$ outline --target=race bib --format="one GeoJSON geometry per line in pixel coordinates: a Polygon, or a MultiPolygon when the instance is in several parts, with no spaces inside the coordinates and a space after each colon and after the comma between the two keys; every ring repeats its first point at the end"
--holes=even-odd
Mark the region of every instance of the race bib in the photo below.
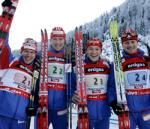
{"type": "Polygon", "coordinates": [[[125,72],[125,77],[126,89],[143,89],[150,88],[150,77],[149,70],[135,70],[133,71],[129,71],[125,72]]]}
{"type": "Polygon", "coordinates": [[[1,70],[0,71],[0,81],[1,81],[4,75],[7,71],[7,69],[3,69],[1,70]]]}
{"type": "Polygon", "coordinates": [[[106,93],[107,89],[107,85],[108,75],[104,75],[97,74],[93,75],[85,75],[86,82],[87,92],[88,95],[99,94],[101,94],[106,93]]]}
{"type": "Polygon", "coordinates": [[[8,69],[4,74],[3,79],[2,77],[1,81],[3,84],[3,86],[8,86],[6,87],[14,88],[25,91],[25,92],[30,93],[31,89],[32,81],[32,76],[22,71],[14,69],[8,69]]]}
{"type": "Polygon", "coordinates": [[[31,83],[32,80],[30,79],[32,78],[21,73],[17,73],[15,74],[14,75],[14,80],[13,78],[14,82],[14,83],[18,84],[18,87],[22,89],[26,90],[26,88],[30,88],[31,86],[32,81],[31,83]]]}
{"type": "Polygon", "coordinates": [[[48,66],[48,82],[59,83],[64,84],[65,82],[65,74],[64,69],[65,71],[65,65],[64,64],[54,63],[49,63],[48,66]]]}

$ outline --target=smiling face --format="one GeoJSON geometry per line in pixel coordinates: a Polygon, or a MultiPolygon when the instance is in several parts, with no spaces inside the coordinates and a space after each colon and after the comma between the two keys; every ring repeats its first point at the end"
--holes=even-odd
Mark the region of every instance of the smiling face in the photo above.
{"type": "Polygon", "coordinates": [[[101,50],[100,47],[96,46],[89,46],[87,49],[87,55],[90,59],[90,60],[94,62],[99,60],[100,54],[101,54],[101,50]]]}
{"type": "Polygon", "coordinates": [[[22,54],[24,62],[27,64],[29,64],[35,59],[36,55],[36,51],[29,49],[24,49],[21,54],[22,54]]]}
{"type": "Polygon", "coordinates": [[[63,49],[65,43],[65,39],[62,37],[53,37],[51,40],[51,44],[54,49],[58,51],[61,51],[59,50],[63,49]]]}
{"type": "Polygon", "coordinates": [[[123,45],[123,48],[125,51],[126,52],[129,54],[133,54],[137,52],[138,44],[136,40],[128,40],[124,42],[123,41],[122,47],[123,45]]]}

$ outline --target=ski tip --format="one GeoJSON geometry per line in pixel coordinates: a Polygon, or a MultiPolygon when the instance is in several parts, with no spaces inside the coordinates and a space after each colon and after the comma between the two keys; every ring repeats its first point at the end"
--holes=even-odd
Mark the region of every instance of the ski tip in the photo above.
{"type": "Polygon", "coordinates": [[[75,32],[82,31],[82,26],[78,27],[80,28],[77,27],[75,28],[75,32]]]}
{"type": "Polygon", "coordinates": [[[48,34],[46,29],[44,29],[45,34],[46,42],[48,42],[48,34]]]}
{"type": "Polygon", "coordinates": [[[41,28],[41,32],[43,35],[43,30],[41,28]]]}
{"type": "Polygon", "coordinates": [[[112,21],[117,21],[117,17],[115,16],[110,17],[110,21],[109,19],[110,23],[112,21]]]}
{"type": "Polygon", "coordinates": [[[79,29],[79,31],[82,31],[82,26],[80,26],[79,29]]]}
{"type": "Polygon", "coordinates": [[[111,37],[114,38],[118,37],[118,25],[117,20],[113,20],[115,21],[111,21],[109,25],[109,29],[111,37]]]}
{"type": "Polygon", "coordinates": [[[78,32],[78,27],[75,27],[75,32],[78,32]]]}
{"type": "Polygon", "coordinates": [[[47,29],[44,29],[44,31],[47,35],[47,29]]]}

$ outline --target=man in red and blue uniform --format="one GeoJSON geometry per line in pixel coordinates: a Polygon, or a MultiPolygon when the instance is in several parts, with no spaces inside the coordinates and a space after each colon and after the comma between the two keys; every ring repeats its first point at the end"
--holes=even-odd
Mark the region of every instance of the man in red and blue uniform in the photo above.
{"type": "Polygon", "coordinates": [[[26,129],[26,122],[28,113],[26,113],[27,110],[27,112],[31,109],[27,109],[31,92],[32,82],[32,74],[34,69],[33,66],[37,51],[37,46],[36,41],[30,38],[27,38],[23,44],[21,50],[21,55],[19,59],[14,59],[12,55],[7,41],[2,51],[2,55],[0,57],[0,103],[1,101],[0,108],[0,129],[26,129]]]}
{"type": "Polygon", "coordinates": [[[68,124],[67,119],[67,105],[69,101],[70,96],[71,97],[74,90],[75,78],[74,80],[75,76],[73,73],[74,72],[69,73],[65,70],[67,65],[66,64],[66,58],[64,46],[66,41],[66,35],[62,27],[54,27],[51,32],[50,47],[48,53],[48,116],[49,124],[52,123],[53,129],[67,129],[68,124]]]}
{"type": "Polygon", "coordinates": [[[136,129],[136,127],[137,125],[139,129],[150,129],[150,69],[147,62],[144,57],[144,53],[143,50],[139,49],[138,46],[138,36],[136,32],[135,31],[131,29],[127,29],[127,30],[123,32],[121,38],[123,49],[123,51],[122,64],[125,77],[125,86],[126,92],[127,104],[129,109],[130,119],[130,129],[136,129]]]}
{"type": "MultiPolygon", "coordinates": [[[[116,99],[115,85],[114,78],[113,66],[112,65],[108,60],[104,59],[100,56],[102,51],[102,43],[99,39],[95,38],[91,38],[87,43],[87,49],[85,57],[84,66],[84,70],[86,83],[87,101],[89,117],[89,121],[90,129],[109,129],[109,121],[111,114],[110,106],[116,99]]],[[[72,99],[74,103],[75,102],[77,104],[79,103],[80,99],[78,95],[78,91],[76,91],[72,99]]]]}

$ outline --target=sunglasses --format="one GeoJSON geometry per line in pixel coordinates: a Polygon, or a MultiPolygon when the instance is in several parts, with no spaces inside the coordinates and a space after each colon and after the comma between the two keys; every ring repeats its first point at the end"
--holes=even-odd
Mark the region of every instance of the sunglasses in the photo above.
{"type": "Polygon", "coordinates": [[[132,37],[137,36],[137,33],[134,31],[130,29],[131,30],[127,30],[127,31],[122,33],[122,38],[127,38],[130,37],[128,38],[132,37]]]}
{"type": "Polygon", "coordinates": [[[124,42],[128,40],[138,40],[138,38],[137,33],[133,30],[130,29],[125,32],[123,32],[121,38],[123,43],[124,42]]]}

